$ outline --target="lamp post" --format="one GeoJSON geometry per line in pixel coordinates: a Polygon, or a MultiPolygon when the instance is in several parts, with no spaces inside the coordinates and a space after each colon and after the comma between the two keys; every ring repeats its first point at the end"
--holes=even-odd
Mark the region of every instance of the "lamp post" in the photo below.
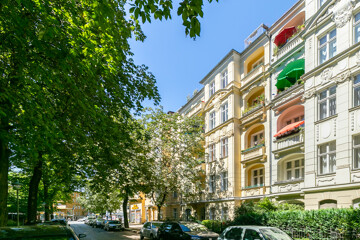
{"type": "Polygon", "coordinates": [[[17,193],[17,226],[19,226],[19,189],[20,189],[22,184],[20,182],[16,181],[12,183],[13,188],[16,189],[17,193]]]}

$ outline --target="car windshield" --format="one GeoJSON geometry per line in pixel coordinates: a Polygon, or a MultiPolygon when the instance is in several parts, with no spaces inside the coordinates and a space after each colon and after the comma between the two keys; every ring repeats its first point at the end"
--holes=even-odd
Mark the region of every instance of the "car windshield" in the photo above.
{"type": "Polygon", "coordinates": [[[158,227],[157,228],[161,226],[162,223],[152,223],[152,227],[154,228],[158,227]]]}
{"type": "Polygon", "coordinates": [[[200,224],[196,223],[188,223],[184,224],[180,224],[181,229],[185,232],[200,231],[208,231],[208,229],[204,226],[200,224]]]}
{"type": "Polygon", "coordinates": [[[259,230],[267,239],[272,240],[292,240],[292,238],[285,233],[279,229],[275,228],[264,228],[259,230]]]}
{"type": "Polygon", "coordinates": [[[119,224],[121,222],[117,221],[108,221],[109,224],[119,224]]]}

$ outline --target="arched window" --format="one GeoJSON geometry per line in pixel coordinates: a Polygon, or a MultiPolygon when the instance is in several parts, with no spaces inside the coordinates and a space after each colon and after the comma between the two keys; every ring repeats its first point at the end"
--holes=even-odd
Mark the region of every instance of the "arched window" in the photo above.
{"type": "Polygon", "coordinates": [[[259,186],[263,186],[264,184],[264,168],[259,168],[251,170],[251,185],[255,187],[259,186]]]}
{"type": "Polygon", "coordinates": [[[337,208],[337,202],[336,200],[328,199],[327,200],[323,200],[319,202],[319,209],[335,208],[337,208]]]}
{"type": "Polygon", "coordinates": [[[284,174],[285,179],[283,180],[289,180],[300,179],[304,178],[304,159],[297,159],[293,160],[289,160],[284,163],[285,169],[285,176],[284,174]]]}
{"type": "Polygon", "coordinates": [[[360,208],[360,198],[356,199],[354,199],[353,202],[353,208],[360,208]]]}

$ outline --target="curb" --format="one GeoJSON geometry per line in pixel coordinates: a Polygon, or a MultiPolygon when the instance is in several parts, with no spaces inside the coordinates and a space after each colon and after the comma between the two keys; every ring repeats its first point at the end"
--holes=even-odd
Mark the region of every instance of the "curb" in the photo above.
{"type": "Polygon", "coordinates": [[[138,233],[139,235],[140,231],[140,230],[128,228],[125,228],[125,231],[131,231],[135,233],[138,233]]]}

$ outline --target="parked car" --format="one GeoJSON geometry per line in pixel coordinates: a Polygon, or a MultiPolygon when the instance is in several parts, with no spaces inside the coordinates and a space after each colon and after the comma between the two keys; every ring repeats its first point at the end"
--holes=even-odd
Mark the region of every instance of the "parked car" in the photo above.
{"type": "Polygon", "coordinates": [[[100,228],[104,229],[105,228],[105,224],[110,220],[105,220],[101,222],[100,228]]]}
{"type": "Polygon", "coordinates": [[[98,218],[97,218],[92,225],[92,227],[99,228],[101,228],[102,222],[103,224],[104,219],[98,218]]]}
{"type": "Polygon", "coordinates": [[[121,222],[117,220],[108,220],[105,225],[104,228],[104,230],[108,231],[113,230],[125,230],[121,222]]]}
{"type": "Polygon", "coordinates": [[[85,221],[86,224],[90,225],[90,223],[96,219],[95,216],[88,216],[85,221]]]}
{"type": "Polygon", "coordinates": [[[158,230],[162,223],[164,222],[160,221],[150,221],[152,222],[148,222],[144,223],[144,224],[140,231],[140,239],[144,239],[144,237],[152,239],[157,239],[158,237],[158,230]]]}
{"type": "Polygon", "coordinates": [[[85,222],[87,218],[85,217],[83,218],[81,218],[76,221],[80,222],[85,222]]]}
{"type": "Polygon", "coordinates": [[[160,227],[158,231],[158,238],[161,240],[187,240],[196,239],[217,240],[219,236],[218,234],[207,229],[205,226],[198,223],[192,222],[164,222],[160,227]]]}
{"type": "Polygon", "coordinates": [[[0,239],[5,240],[27,240],[27,239],[31,240],[35,239],[40,240],[78,240],[87,236],[84,234],[80,234],[77,236],[71,228],[61,225],[34,225],[32,226],[8,227],[0,228],[0,239]]]}
{"type": "Polygon", "coordinates": [[[218,240],[273,240],[292,240],[292,238],[286,234],[286,233],[275,227],[257,226],[232,226],[227,228],[226,228],[219,237],[218,240]]]}

